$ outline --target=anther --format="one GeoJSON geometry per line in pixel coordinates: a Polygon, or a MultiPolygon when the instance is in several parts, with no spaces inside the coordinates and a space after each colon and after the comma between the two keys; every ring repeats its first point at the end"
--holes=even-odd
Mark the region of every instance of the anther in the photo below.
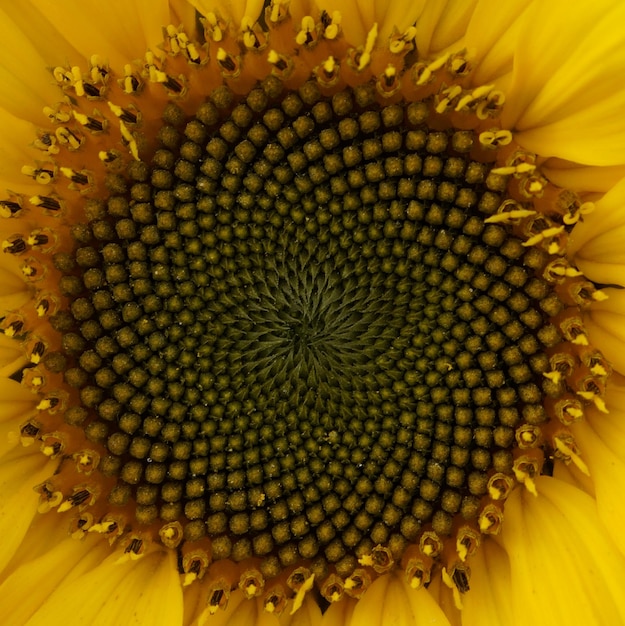
{"type": "Polygon", "coordinates": [[[297,33],[295,39],[296,43],[301,46],[311,47],[316,44],[317,40],[316,26],[314,20],[311,16],[305,16],[302,20],[300,29],[297,33]]]}
{"type": "Polygon", "coordinates": [[[478,524],[481,532],[485,534],[489,534],[493,535],[498,534],[501,530],[503,522],[503,514],[502,509],[493,504],[487,504],[480,513],[478,520],[478,524]]]}
{"type": "Polygon", "coordinates": [[[321,15],[321,21],[323,28],[323,34],[324,38],[331,41],[337,39],[341,31],[342,14],[338,11],[333,11],[331,16],[324,10],[321,15]]]}
{"type": "Polygon", "coordinates": [[[29,198],[29,202],[34,206],[40,207],[47,210],[54,211],[59,211],[62,207],[60,200],[53,196],[45,196],[37,195],[29,198]]]}
{"type": "Polygon", "coordinates": [[[554,436],[553,441],[554,447],[556,454],[563,458],[565,462],[573,462],[578,469],[585,475],[590,476],[589,470],[587,466],[580,457],[578,450],[572,435],[565,433],[561,433],[554,436]]]}
{"type": "Polygon", "coordinates": [[[50,184],[55,180],[56,166],[46,167],[41,167],[23,166],[21,170],[23,174],[30,177],[38,183],[44,185],[50,184]]]}
{"type": "Polygon", "coordinates": [[[9,218],[14,217],[18,215],[22,209],[21,203],[19,201],[7,200],[0,200],[0,216],[4,218],[9,218]]]}

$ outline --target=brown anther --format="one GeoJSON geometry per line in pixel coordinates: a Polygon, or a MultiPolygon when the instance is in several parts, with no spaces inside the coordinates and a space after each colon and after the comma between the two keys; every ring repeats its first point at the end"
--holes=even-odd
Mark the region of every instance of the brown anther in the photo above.
{"type": "Polygon", "coordinates": [[[26,166],[22,166],[22,173],[31,178],[39,184],[48,185],[54,182],[56,177],[56,165],[47,164],[38,167],[26,166]]]}
{"type": "Polygon", "coordinates": [[[124,69],[124,78],[119,79],[117,82],[124,93],[129,95],[138,93],[141,89],[143,84],[142,83],[139,73],[134,71],[131,65],[127,64],[124,69]]]}
{"type": "Polygon", "coordinates": [[[376,77],[376,88],[379,94],[386,98],[389,98],[395,94],[400,90],[401,86],[400,74],[394,66],[389,64],[385,70],[376,77]]]}
{"type": "Polygon", "coordinates": [[[31,419],[20,427],[20,441],[23,446],[28,446],[33,444],[39,435],[41,431],[42,425],[38,422],[31,419]]]}
{"type": "Polygon", "coordinates": [[[534,448],[540,446],[542,439],[541,429],[535,425],[525,424],[516,429],[515,436],[518,445],[520,449],[534,448]]]}
{"type": "Polygon", "coordinates": [[[79,171],[66,167],[61,167],[60,170],[65,177],[70,180],[72,184],[76,186],[75,188],[85,187],[91,183],[91,177],[90,173],[85,170],[79,171]]]}
{"type": "Polygon", "coordinates": [[[80,485],[73,488],[73,493],[64,500],[59,506],[57,510],[58,513],[62,513],[76,507],[81,511],[87,507],[93,505],[97,497],[94,488],[86,485],[80,485]]]}
{"type": "Polygon", "coordinates": [[[77,150],[82,145],[84,138],[78,133],[67,127],[58,127],[55,132],[56,137],[60,145],[65,146],[72,151],[77,150]]]}
{"type": "Polygon", "coordinates": [[[94,519],[92,514],[86,511],[71,519],[69,530],[71,536],[75,539],[82,539],[92,526],[94,522],[94,519]]]}
{"type": "Polygon", "coordinates": [[[466,59],[466,49],[447,56],[445,60],[445,65],[447,72],[456,77],[466,76],[471,72],[472,68],[471,62],[466,59]]]}
{"type": "Polygon", "coordinates": [[[258,569],[250,569],[243,572],[239,581],[238,586],[248,600],[262,594],[264,587],[264,578],[258,569]]]}
{"type": "Polygon", "coordinates": [[[425,560],[416,558],[414,558],[409,560],[405,568],[406,579],[411,588],[416,589],[424,587],[430,582],[431,574],[431,564],[425,560]]]}
{"type": "Polygon", "coordinates": [[[57,432],[52,433],[48,433],[42,436],[41,441],[41,450],[43,454],[51,458],[55,458],[63,452],[65,446],[62,433],[57,432]]]}
{"type": "Polygon", "coordinates": [[[58,211],[62,208],[62,204],[58,199],[53,196],[44,196],[38,195],[30,198],[29,201],[32,205],[42,208],[49,211],[58,211]]]}
{"type": "Polygon", "coordinates": [[[267,33],[265,33],[257,22],[253,22],[249,17],[244,17],[241,26],[241,40],[244,46],[249,50],[259,51],[265,48],[268,43],[267,33]]]}
{"type": "Polygon", "coordinates": [[[164,525],[159,529],[159,536],[161,541],[166,547],[174,549],[179,546],[183,539],[183,528],[179,521],[175,521],[164,525]]]}
{"type": "Polygon", "coordinates": [[[58,103],[53,107],[47,106],[43,108],[44,115],[46,115],[51,123],[56,124],[68,123],[72,116],[72,110],[69,105],[62,103],[58,103]]]}
{"type": "Polygon", "coordinates": [[[10,313],[0,319],[0,331],[9,337],[15,337],[19,336],[24,328],[25,324],[24,320],[21,317],[14,313],[10,313]]]}
{"type": "Polygon", "coordinates": [[[525,486],[531,494],[537,496],[537,493],[534,478],[539,475],[542,467],[543,459],[542,454],[536,449],[530,449],[535,452],[540,456],[532,455],[529,452],[516,458],[513,464],[513,471],[517,481],[525,486]]]}
{"type": "Polygon", "coordinates": [[[425,531],[421,537],[419,543],[420,550],[424,555],[435,559],[442,551],[443,547],[443,543],[434,531],[425,531]]]}
{"type": "Polygon", "coordinates": [[[40,340],[36,339],[34,342],[30,342],[30,345],[27,351],[29,355],[29,361],[35,365],[39,363],[46,350],[46,346],[44,342],[40,340]]]}
{"type": "Polygon", "coordinates": [[[465,562],[467,558],[473,555],[480,545],[480,533],[473,527],[466,525],[458,529],[456,536],[456,551],[462,562],[465,562]]]}
{"type": "Polygon", "coordinates": [[[512,135],[510,131],[498,129],[494,129],[487,131],[480,132],[479,138],[480,144],[485,148],[489,150],[496,150],[512,142],[512,135]]]}
{"type": "MultiPolygon", "coordinates": [[[[35,408],[40,411],[46,411],[52,414],[56,413],[57,409],[64,408],[65,404],[64,400],[61,396],[61,392],[59,392],[58,395],[50,395],[42,398],[35,408]]],[[[63,397],[65,394],[63,391],[63,397]]]]}
{"type": "MultiPolygon", "coordinates": [[[[564,304],[576,306],[582,309],[586,309],[595,302],[605,299],[602,295],[603,293],[595,287],[593,283],[582,278],[578,278],[577,280],[573,280],[566,283],[558,291],[558,295],[564,304]],[[596,294],[600,294],[598,298],[596,294]]],[[[582,276],[581,271],[577,276],[582,276]]]]}
{"type": "Polygon", "coordinates": [[[483,99],[478,103],[475,109],[475,114],[479,120],[493,119],[497,118],[501,113],[505,100],[505,94],[501,91],[494,89],[483,99]]]}
{"type": "Polygon", "coordinates": [[[32,144],[35,148],[48,155],[55,155],[59,153],[60,149],[58,144],[56,135],[48,132],[41,132],[32,144]]]}
{"type": "Polygon", "coordinates": [[[557,322],[557,326],[566,340],[575,345],[584,346],[588,346],[589,342],[586,332],[579,310],[575,308],[568,308],[553,319],[557,322]]]}
{"type": "Polygon", "coordinates": [[[44,278],[47,274],[47,268],[37,259],[33,257],[24,258],[24,262],[20,267],[23,277],[30,282],[38,281],[44,278]]]}
{"type": "Polygon", "coordinates": [[[360,598],[368,588],[372,581],[370,573],[365,568],[356,568],[349,577],[345,579],[344,586],[345,593],[351,597],[360,598]]]}
{"type": "Polygon", "coordinates": [[[120,515],[107,514],[98,522],[93,524],[88,530],[88,532],[96,532],[105,536],[111,545],[120,537],[123,535],[126,527],[126,521],[124,517],[120,515]]]}
{"type": "Polygon", "coordinates": [[[298,45],[307,48],[312,48],[317,44],[319,31],[318,25],[315,24],[314,19],[310,16],[305,16],[302,20],[300,28],[295,37],[295,40],[298,45]]]}
{"type": "Polygon", "coordinates": [[[81,450],[73,454],[71,458],[75,461],[77,471],[82,474],[89,475],[97,468],[100,460],[100,455],[96,452],[92,450],[81,450]]]}
{"type": "Polygon", "coordinates": [[[304,567],[298,567],[290,574],[287,580],[287,586],[292,590],[297,592],[310,576],[311,572],[308,568],[304,567]]]}
{"type": "Polygon", "coordinates": [[[343,596],[345,590],[345,586],[343,580],[335,574],[332,574],[326,578],[321,585],[320,591],[322,596],[329,602],[338,602],[343,596]]]}
{"type": "Polygon", "coordinates": [[[340,64],[331,56],[318,66],[314,68],[313,75],[316,79],[318,84],[322,87],[328,88],[337,84],[340,76],[340,64]]]}
{"type": "Polygon", "coordinates": [[[546,408],[550,413],[554,414],[561,423],[567,426],[579,421],[584,417],[584,410],[582,402],[577,398],[571,395],[567,395],[554,401],[548,397],[545,402],[546,408]]]}
{"type": "Polygon", "coordinates": [[[45,513],[60,505],[63,500],[63,495],[61,491],[56,490],[53,484],[49,481],[46,481],[34,487],[34,491],[39,494],[38,513],[45,513]]]}
{"type": "Polygon", "coordinates": [[[576,467],[584,474],[589,477],[590,473],[587,466],[581,458],[579,449],[575,440],[572,434],[566,430],[560,430],[553,435],[552,444],[554,451],[554,457],[563,461],[567,464],[573,462],[576,467]]]}
{"type": "Polygon", "coordinates": [[[143,538],[136,535],[131,535],[122,543],[123,549],[123,553],[128,556],[133,560],[137,559],[144,555],[146,551],[146,543],[143,538]]]}
{"type": "Polygon", "coordinates": [[[379,545],[374,547],[371,553],[372,562],[372,566],[375,571],[380,574],[386,573],[392,569],[394,565],[394,559],[391,550],[384,546],[379,545]]]}
{"type": "Polygon", "coordinates": [[[268,53],[267,60],[273,66],[272,73],[278,78],[284,80],[290,75],[293,69],[293,61],[287,56],[278,53],[274,50],[272,50],[268,53]]]}
{"type": "Polygon", "coordinates": [[[495,473],[489,478],[487,486],[488,494],[493,500],[502,501],[506,499],[511,492],[515,484],[513,480],[509,475],[501,473],[495,473]]]}
{"type": "Polygon", "coordinates": [[[285,2],[282,0],[271,0],[270,4],[265,10],[265,19],[270,26],[274,27],[281,22],[286,20],[289,16],[289,3],[285,2]]]}
{"type": "Polygon", "coordinates": [[[459,563],[455,563],[448,569],[443,567],[441,574],[443,583],[451,589],[453,593],[454,602],[456,609],[460,610],[463,608],[461,594],[469,591],[469,581],[470,571],[468,567],[459,563]]]}
{"type": "MultiPolygon", "coordinates": [[[[184,554],[182,558],[183,585],[186,586],[197,579],[202,579],[206,571],[210,564],[210,557],[206,550],[199,547],[189,547],[188,544],[184,544],[184,554]]],[[[167,541],[174,542],[179,541],[179,537],[184,538],[184,533],[180,537],[178,527],[168,524],[169,532],[165,532],[171,537],[167,541]]]]}
{"type": "Polygon", "coordinates": [[[8,218],[15,217],[22,209],[21,202],[16,200],[0,200],[0,217],[8,218]]]}
{"type": "Polygon", "coordinates": [[[40,368],[35,366],[26,368],[23,372],[21,381],[22,385],[29,388],[33,390],[39,390],[43,386],[45,382],[45,378],[40,368]]]}
{"type": "Polygon", "coordinates": [[[503,521],[503,511],[497,506],[493,504],[487,504],[480,513],[478,519],[478,523],[481,533],[486,534],[498,534],[501,529],[503,521]]]}
{"type": "Polygon", "coordinates": [[[26,251],[27,247],[26,242],[22,236],[18,234],[11,236],[2,242],[2,248],[3,252],[8,253],[14,255],[19,255],[26,251]]]}
{"type": "Polygon", "coordinates": [[[216,57],[217,62],[220,68],[222,76],[230,78],[237,77],[240,73],[241,63],[239,58],[230,54],[222,48],[219,48],[216,57]]]}
{"type": "Polygon", "coordinates": [[[266,592],[263,598],[263,607],[266,612],[279,616],[285,610],[287,602],[287,597],[284,590],[280,585],[276,585],[266,592]]]}

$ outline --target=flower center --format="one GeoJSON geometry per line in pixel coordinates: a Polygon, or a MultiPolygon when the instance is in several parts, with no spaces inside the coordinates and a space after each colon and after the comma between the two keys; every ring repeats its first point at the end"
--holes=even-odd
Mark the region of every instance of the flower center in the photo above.
{"type": "MultiPolygon", "coordinates": [[[[209,605],[220,606],[234,584],[256,596],[268,579],[266,606],[276,609],[313,574],[327,601],[362,593],[374,577],[400,565],[415,588],[439,573],[457,595],[469,589],[469,559],[485,536],[500,531],[506,497],[518,482],[534,492],[533,479],[554,457],[584,467],[567,425],[582,417],[585,403],[600,407],[609,367],[600,353],[588,345],[579,310],[603,295],[565,260],[567,233],[587,207],[570,192],[555,189],[540,174],[533,157],[514,144],[510,133],[495,126],[496,100],[491,89],[465,91],[459,85],[393,97],[395,74],[328,92],[335,67],[326,63],[315,78],[287,89],[279,57],[273,58],[276,72],[239,95],[222,85],[190,113],[172,103],[165,108],[157,140],[126,128],[138,122],[138,111],[108,103],[134,160],[127,164],[110,145],[101,152],[107,191],[80,201],[63,223],[62,238],[45,231],[12,237],[3,247],[18,256],[31,249],[23,271],[38,287],[37,311],[49,324],[27,345],[48,371],[28,367],[20,376],[41,394],[40,414],[21,428],[24,443],[40,440],[44,453],[73,461],[39,487],[42,510],[74,511],[73,532],[97,531],[117,540],[134,557],[159,542],[178,551],[185,582],[210,578],[209,605]]],[[[418,67],[411,87],[418,92],[428,72],[453,75],[457,64],[418,67]]],[[[31,313],[5,317],[5,333],[22,335],[31,313]]],[[[53,195],[30,199],[50,213],[60,213],[62,202],[53,195]]],[[[91,174],[67,168],[63,173],[76,187],[91,185],[91,174]]],[[[100,133],[105,124],[74,109],[76,122],[100,133]]],[[[182,86],[166,75],[155,80],[177,94],[182,86]]],[[[234,72],[234,60],[222,52],[222,71],[234,72]]],[[[46,178],[53,171],[41,167],[30,175],[46,178]]],[[[6,201],[5,208],[19,216],[19,208],[6,201]]]]}

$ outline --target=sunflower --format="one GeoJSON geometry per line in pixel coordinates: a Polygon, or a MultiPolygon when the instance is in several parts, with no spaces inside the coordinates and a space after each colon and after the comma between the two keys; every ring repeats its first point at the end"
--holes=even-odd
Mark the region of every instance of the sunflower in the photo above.
{"type": "Polygon", "coordinates": [[[181,0],[47,3],[36,0],[1,7],[0,122],[3,131],[0,356],[0,612],[4,624],[305,625],[406,625],[625,624],[623,510],[620,496],[625,490],[624,351],[625,123],[623,3],[616,0],[565,2],[462,0],[381,3],[356,0],[181,0]]]}

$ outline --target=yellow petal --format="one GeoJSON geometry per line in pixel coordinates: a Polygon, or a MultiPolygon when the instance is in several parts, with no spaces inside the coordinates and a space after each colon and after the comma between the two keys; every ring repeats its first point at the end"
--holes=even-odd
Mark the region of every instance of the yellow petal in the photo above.
{"type": "MultiPolygon", "coordinates": [[[[111,0],[105,3],[94,2],[86,3],[79,0],[64,0],[63,4],[53,3],[38,3],[37,7],[42,16],[66,41],[70,41],[77,51],[87,60],[93,54],[97,54],[106,59],[119,70],[130,61],[143,58],[146,49],[157,45],[162,39],[161,27],[169,22],[170,11],[166,0],[153,0],[149,2],[138,0],[111,0]]],[[[80,59],[71,58],[71,63],[79,63],[80,59]]]]}
{"type": "Polygon", "coordinates": [[[442,0],[438,2],[427,2],[417,24],[417,49],[422,56],[427,57],[442,51],[451,46],[460,49],[470,20],[476,5],[476,0],[442,0]]]}
{"type": "Polygon", "coordinates": [[[108,626],[115,624],[134,626],[158,626],[162,624],[181,624],[183,611],[182,602],[182,592],[173,551],[152,553],[136,561],[130,560],[117,564],[118,555],[112,555],[81,576],[63,583],[56,589],[25,625],[29,626],[108,626]]]}
{"type": "Polygon", "coordinates": [[[320,626],[322,618],[321,610],[312,595],[307,594],[304,599],[302,606],[291,616],[290,611],[286,611],[281,615],[279,620],[280,626],[320,626]]]}
{"type": "Polygon", "coordinates": [[[625,166],[620,165],[614,166],[581,166],[556,159],[548,159],[541,168],[544,175],[552,182],[558,186],[576,191],[606,193],[625,176],[625,166]]]}
{"type": "Polygon", "coordinates": [[[442,610],[426,589],[414,590],[406,583],[402,574],[395,571],[395,573],[382,576],[375,580],[356,605],[352,618],[352,625],[385,626],[392,624],[396,626],[449,626],[449,621],[442,610]]]}
{"type": "Polygon", "coordinates": [[[465,42],[474,68],[470,77],[471,83],[476,85],[492,83],[498,78],[512,70],[513,55],[521,23],[521,17],[532,3],[525,0],[513,0],[503,3],[499,0],[482,0],[478,3],[467,27],[465,42]]]}
{"type": "Polygon", "coordinates": [[[625,556],[625,536],[623,525],[625,510],[621,495],[625,490],[625,385],[622,379],[616,377],[611,380],[606,399],[610,411],[607,415],[592,409],[587,411],[587,419],[573,426],[573,432],[578,442],[584,459],[588,464],[595,489],[597,504],[600,517],[608,529],[614,541],[625,556]]]}
{"type": "Polygon", "coordinates": [[[470,590],[463,597],[462,626],[500,626],[514,623],[510,605],[507,599],[510,592],[510,566],[505,551],[493,541],[487,538],[471,559],[470,565],[471,569],[470,590]]]}
{"type": "Polygon", "coordinates": [[[280,626],[280,622],[277,616],[266,612],[263,607],[262,597],[249,599],[238,589],[231,593],[225,610],[221,609],[211,616],[208,612],[201,614],[205,607],[206,597],[200,585],[189,585],[185,590],[184,596],[185,600],[185,612],[190,616],[194,614],[199,615],[198,619],[192,621],[192,626],[280,626]],[[191,606],[186,606],[191,599],[191,606]],[[187,590],[191,591],[190,596],[187,590]]]}
{"type": "Polygon", "coordinates": [[[231,19],[235,27],[239,27],[244,17],[248,17],[255,21],[260,17],[263,6],[263,0],[229,0],[188,0],[201,14],[205,15],[211,12],[218,12],[223,19],[231,19]]]}
{"type": "MultiPolygon", "coordinates": [[[[0,586],[0,614],[3,626],[23,626],[32,615],[62,581],[78,577],[97,566],[110,552],[110,546],[98,537],[91,536],[82,541],[66,537],[62,539],[50,534],[48,530],[46,546],[40,546],[43,553],[35,556],[32,560],[26,558],[20,551],[19,555],[24,561],[0,586]]],[[[29,544],[41,529],[32,528],[24,544],[29,544]]],[[[66,528],[62,527],[66,536],[66,528]]],[[[57,521],[52,517],[51,522],[57,521]]]]}
{"type": "Polygon", "coordinates": [[[622,593],[622,581],[625,574],[625,560],[607,534],[597,513],[594,500],[581,491],[557,479],[543,476],[536,480],[539,497],[535,498],[522,489],[516,489],[506,501],[505,518],[501,539],[510,559],[511,575],[511,609],[516,619],[537,626],[556,624],[625,624],[625,599],[622,593]]]}
{"type": "Polygon", "coordinates": [[[352,616],[358,601],[351,598],[343,598],[340,602],[332,603],[324,614],[321,622],[321,626],[346,626],[352,624],[352,616]]]}
{"type": "MultiPolygon", "coordinates": [[[[625,374],[625,308],[625,293],[619,290],[610,289],[605,291],[611,295],[606,301],[597,304],[596,309],[594,305],[584,318],[584,324],[593,345],[600,349],[616,371],[625,374]]],[[[621,284],[625,283],[621,272],[621,284]]]]}
{"type": "Polygon", "coordinates": [[[41,482],[53,472],[53,463],[48,461],[39,451],[31,448],[25,449],[19,446],[5,454],[0,464],[0,572],[2,571],[20,545],[37,510],[38,497],[33,490],[33,486],[41,482]]]}
{"type": "Polygon", "coordinates": [[[514,60],[514,77],[508,93],[503,118],[504,126],[518,130],[516,138],[525,148],[545,156],[555,156],[584,164],[609,165],[625,163],[625,119],[622,114],[625,104],[625,91],[622,87],[622,69],[625,65],[625,31],[621,28],[625,18],[625,4],[617,0],[569,3],[564,0],[553,0],[549,2],[537,2],[525,13],[514,60]]]}

